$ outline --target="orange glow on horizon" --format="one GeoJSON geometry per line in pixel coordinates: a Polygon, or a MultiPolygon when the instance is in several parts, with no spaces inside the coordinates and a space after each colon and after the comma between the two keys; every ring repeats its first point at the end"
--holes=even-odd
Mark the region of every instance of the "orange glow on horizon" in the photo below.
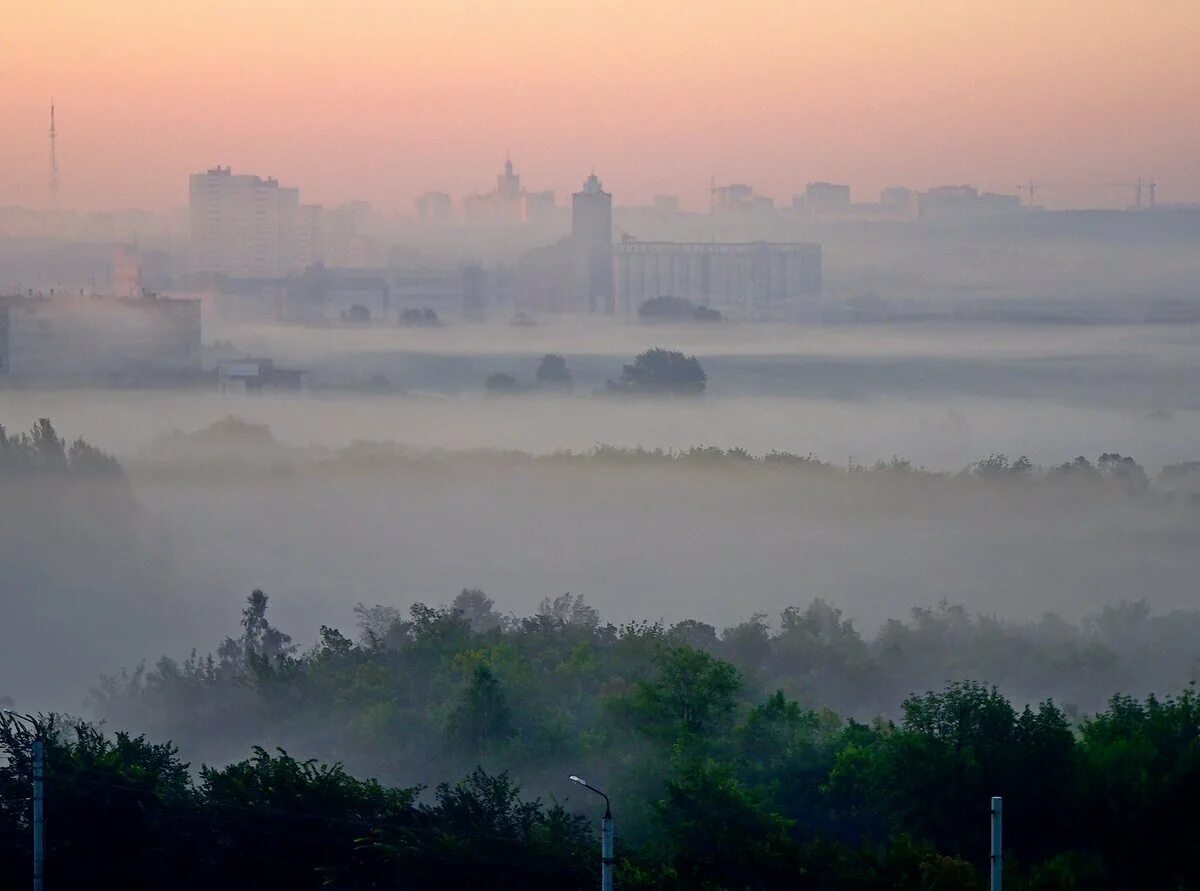
{"type": "Polygon", "coordinates": [[[675,192],[697,207],[710,177],[745,182],[785,203],[813,179],[849,182],[863,201],[885,186],[968,182],[1008,192],[1027,179],[1107,182],[1154,176],[1163,201],[1200,201],[1200,63],[1194,49],[1200,6],[1193,2],[1021,0],[1000,7],[962,0],[814,2],[675,0],[580,5],[531,0],[504,3],[266,0],[250,4],[221,0],[29,3],[5,0],[8,40],[0,57],[0,204],[46,204],[48,99],[57,98],[63,205],[173,208],[186,202],[186,175],[219,162],[301,187],[304,201],[334,202],[366,197],[386,210],[407,210],[415,194],[435,187],[456,195],[487,189],[507,148],[530,188],[574,189],[593,165],[622,204],[646,201],[656,192],[675,192]]]}

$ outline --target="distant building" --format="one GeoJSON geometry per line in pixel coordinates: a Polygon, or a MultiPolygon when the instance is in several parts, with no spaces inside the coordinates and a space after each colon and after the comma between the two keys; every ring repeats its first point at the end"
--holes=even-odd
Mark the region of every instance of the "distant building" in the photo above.
{"type": "Polygon", "coordinates": [[[518,265],[517,283],[517,307],[524,312],[609,313],[614,312],[612,266],[612,195],[604,190],[601,182],[593,173],[585,181],[581,190],[572,195],[572,234],[554,244],[525,252],[518,265]]]}
{"type": "Polygon", "coordinates": [[[528,223],[539,223],[553,219],[557,209],[555,192],[551,190],[534,192],[523,192],[521,197],[522,207],[522,221],[528,223]]]}
{"type": "Polygon", "coordinates": [[[581,190],[572,195],[572,249],[577,275],[577,293],[573,302],[577,311],[612,313],[614,309],[612,246],[612,195],[604,190],[601,182],[593,172],[585,181],[581,190]]]}
{"type": "Polygon", "coordinates": [[[444,192],[431,191],[422,194],[416,200],[417,217],[421,221],[429,224],[442,225],[452,222],[454,218],[452,200],[450,195],[444,192]]]}
{"type": "Polygon", "coordinates": [[[936,187],[918,195],[918,217],[925,220],[954,219],[1001,213],[1013,213],[1021,210],[1020,196],[991,193],[980,193],[975,187],[968,185],[936,187]]]}
{"type": "Polygon", "coordinates": [[[677,214],[680,210],[680,204],[678,196],[666,194],[656,194],[653,198],[653,207],[655,211],[664,214],[677,214]]]}
{"type": "Polygon", "coordinates": [[[738,215],[768,213],[774,209],[774,202],[771,198],[755,194],[754,189],[749,185],[737,183],[717,187],[714,183],[710,190],[711,212],[716,215],[738,215]]]}
{"type": "Polygon", "coordinates": [[[324,208],[320,205],[307,204],[299,206],[297,214],[296,244],[295,261],[300,268],[306,268],[314,264],[323,263],[325,259],[324,238],[324,208]]]}
{"type": "Polygon", "coordinates": [[[173,382],[196,377],[201,373],[201,301],[150,297],[128,298],[50,296],[46,297],[0,297],[0,379],[24,382],[173,382]]]}
{"type": "Polygon", "coordinates": [[[821,245],[804,243],[690,243],[644,242],[628,239],[614,246],[615,303],[617,312],[633,315],[644,301],[661,296],[677,296],[735,315],[756,315],[788,299],[819,294],[822,286],[821,245]]]}
{"type": "Polygon", "coordinates": [[[905,187],[889,187],[882,190],[880,194],[880,203],[885,206],[892,207],[898,207],[907,209],[913,207],[916,200],[916,194],[912,189],[905,187]]]}
{"type": "Polygon", "coordinates": [[[469,196],[464,202],[464,216],[468,222],[478,224],[491,224],[516,223],[522,220],[525,211],[519,175],[515,173],[511,158],[506,157],[503,172],[497,175],[495,188],[493,192],[469,196]]]}
{"type": "Polygon", "coordinates": [[[354,319],[382,321],[392,316],[391,292],[388,269],[328,267],[319,262],[307,268],[302,275],[288,281],[288,298],[286,315],[289,319],[303,321],[354,319]]]}
{"type": "Polygon", "coordinates": [[[281,187],[277,180],[250,175],[233,175],[230,168],[220,166],[190,177],[189,204],[192,268],[194,272],[242,278],[278,278],[295,270],[299,198],[298,189],[281,187]]]}
{"type": "Polygon", "coordinates": [[[431,308],[443,317],[459,310],[463,302],[464,279],[461,269],[448,267],[395,268],[388,270],[392,292],[392,303],[398,312],[408,309],[431,308]]]}
{"type": "Polygon", "coordinates": [[[835,216],[847,214],[851,209],[851,189],[848,185],[825,182],[814,182],[808,184],[803,196],[795,196],[793,200],[793,208],[799,212],[803,212],[811,216],[835,216]]]}
{"type": "Polygon", "coordinates": [[[218,363],[217,371],[218,387],[223,392],[257,392],[265,390],[302,390],[306,383],[307,372],[299,369],[288,369],[276,367],[273,359],[261,359],[248,358],[223,360],[218,363]]]}
{"type": "Polygon", "coordinates": [[[367,268],[379,265],[383,258],[383,249],[368,233],[372,211],[370,202],[356,201],[328,208],[317,205],[302,205],[298,210],[296,268],[301,270],[319,262],[331,267],[348,268],[367,268]]]}

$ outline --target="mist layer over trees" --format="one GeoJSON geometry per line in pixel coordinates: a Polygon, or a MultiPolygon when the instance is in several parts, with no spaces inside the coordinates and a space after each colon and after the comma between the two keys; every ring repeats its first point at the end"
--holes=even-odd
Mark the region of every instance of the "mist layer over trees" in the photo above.
{"type": "MultiPolygon", "coordinates": [[[[878,656],[824,603],[784,614],[778,635],[766,635],[759,619],[717,635],[701,624],[605,626],[584,600],[567,595],[545,601],[535,617],[502,618],[483,592],[466,589],[447,610],[415,605],[407,617],[385,607],[359,607],[359,641],[324,627],[319,644],[303,654],[269,619],[267,597],[258,590],[247,599],[241,630],[211,657],[161,665],[96,693],[101,707],[156,713],[184,736],[265,732],[284,737],[308,721],[307,742],[192,772],[172,745],[125,733],[107,737],[91,725],[43,716],[36,730],[47,742],[52,802],[72,816],[51,839],[50,876],[65,884],[80,877],[133,887],[288,884],[297,887],[381,887],[401,876],[410,887],[489,882],[500,887],[588,887],[596,881],[593,801],[573,798],[567,772],[581,773],[611,796],[620,829],[617,865],[622,888],[982,889],[985,885],[987,807],[992,794],[1004,796],[1006,881],[1014,889],[1193,887],[1194,822],[1185,818],[1200,711],[1193,688],[1163,698],[1116,695],[1096,713],[1081,717],[1049,700],[1022,709],[986,683],[960,682],[903,698],[896,721],[859,722],[805,704],[770,684],[796,676],[866,681],[878,656]],[[387,782],[357,779],[341,765],[308,759],[313,745],[376,761],[387,782]],[[420,783],[424,771],[464,777],[457,782],[420,783]],[[525,782],[485,765],[510,762],[525,782]]],[[[0,865],[11,873],[28,860],[30,728],[0,715],[0,865]]],[[[915,616],[916,624],[962,628],[964,618],[944,609],[940,617],[915,616]]],[[[1118,626],[1137,626],[1145,612],[1136,606],[1104,618],[1118,626]]],[[[976,645],[992,635],[978,626],[976,645]]]]}
{"type": "MultiPolygon", "coordinates": [[[[869,639],[890,621],[947,601],[972,615],[1025,624],[1052,612],[1075,626],[1117,603],[1143,601],[1154,615],[1191,610],[1200,557],[1195,468],[1183,463],[1157,473],[1114,451],[1040,468],[1021,458],[991,455],[953,472],[924,471],[900,460],[842,467],[805,454],[696,447],[678,452],[600,447],[584,452],[440,451],[365,441],[343,449],[286,447],[263,425],[228,419],[198,432],[165,435],[120,467],[85,444],[38,469],[34,436],[9,438],[15,461],[4,479],[6,573],[0,585],[9,607],[0,695],[77,710],[90,678],[215,641],[228,627],[228,603],[269,580],[278,622],[299,640],[315,639],[322,624],[350,628],[354,603],[438,602],[464,586],[484,586],[508,612],[531,615],[543,597],[579,591],[609,620],[705,621],[718,629],[824,600],[869,639]],[[34,672],[27,668],[45,644],[59,655],[34,672]]],[[[1138,692],[1173,688],[1191,676],[1151,659],[1143,676],[1129,679],[1138,692]]],[[[1190,643],[1176,637],[1159,648],[1177,666],[1190,660],[1190,643]]],[[[1070,701],[1094,706],[1112,691],[1098,682],[1090,696],[1072,691],[1070,701]]],[[[1009,694],[1037,698],[1043,688],[1016,684],[1009,694]]],[[[845,699],[837,705],[855,715],[860,703],[845,699]]]]}

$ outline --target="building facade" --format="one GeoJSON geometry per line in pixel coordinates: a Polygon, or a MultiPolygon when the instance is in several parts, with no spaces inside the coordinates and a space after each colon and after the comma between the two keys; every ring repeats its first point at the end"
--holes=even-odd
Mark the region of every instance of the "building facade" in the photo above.
{"type": "Polygon", "coordinates": [[[572,195],[572,233],[571,237],[578,291],[575,297],[576,310],[594,313],[612,313],[615,307],[614,302],[612,247],[612,195],[604,190],[601,182],[593,172],[585,181],[581,190],[572,195]]]}
{"type": "Polygon", "coordinates": [[[229,167],[219,166],[189,178],[189,212],[192,270],[197,273],[229,276],[235,278],[279,278],[297,269],[297,231],[299,220],[299,189],[281,187],[277,180],[250,175],[234,175],[229,167]]]}
{"type": "Polygon", "coordinates": [[[693,243],[643,242],[629,239],[613,246],[615,299],[617,313],[635,314],[644,301],[662,296],[679,296],[733,315],[754,316],[792,298],[818,295],[822,287],[821,248],[818,244],[757,242],[743,243],[693,243]]]}
{"type": "Polygon", "coordinates": [[[0,297],[0,378],[22,383],[73,382],[85,383],[179,381],[199,376],[201,369],[201,301],[147,297],[131,298],[59,297],[0,297]]]}

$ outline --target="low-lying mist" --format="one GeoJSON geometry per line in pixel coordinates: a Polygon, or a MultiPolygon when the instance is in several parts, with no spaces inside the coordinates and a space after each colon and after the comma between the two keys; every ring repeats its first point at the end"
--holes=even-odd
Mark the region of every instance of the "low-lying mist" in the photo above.
{"type": "Polygon", "coordinates": [[[24,494],[5,515],[5,597],[7,615],[0,695],[75,710],[94,678],[147,659],[208,647],[232,630],[230,608],[255,587],[271,592],[275,620],[302,641],[314,640],[321,625],[353,628],[355,604],[443,603],[464,586],[484,588],[503,611],[529,615],[546,596],[580,593],[609,621],[698,619],[720,627],[822,598],[868,634],[889,619],[944,601],[1002,619],[1031,620],[1053,611],[1073,621],[1120,601],[1143,600],[1157,612],[1191,608],[1200,560],[1200,508],[1187,475],[1146,486],[1141,472],[1123,476],[1124,463],[1076,472],[1016,468],[997,459],[964,471],[924,472],[902,462],[862,466],[777,454],[765,459],[714,449],[669,454],[606,447],[582,453],[442,450],[366,441],[340,448],[286,445],[264,426],[228,419],[196,432],[164,434],[126,458],[120,491],[98,497],[58,483],[50,498],[37,477],[16,483],[24,494]]]}

